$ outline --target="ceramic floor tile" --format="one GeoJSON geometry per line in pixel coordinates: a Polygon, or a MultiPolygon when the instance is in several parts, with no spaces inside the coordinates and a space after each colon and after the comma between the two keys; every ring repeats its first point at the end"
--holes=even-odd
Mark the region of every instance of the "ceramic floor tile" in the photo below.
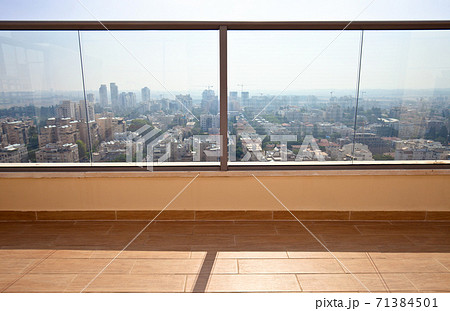
{"type": "Polygon", "coordinates": [[[393,259],[397,260],[406,259],[429,259],[433,258],[439,260],[450,260],[450,253],[432,252],[372,252],[368,254],[373,258],[382,259],[393,259]]]}
{"type": "Polygon", "coordinates": [[[277,234],[277,232],[274,225],[260,224],[242,224],[238,222],[234,224],[217,224],[199,225],[195,226],[194,230],[194,234],[222,234],[245,235],[273,235],[277,234]]]}
{"type": "Polygon", "coordinates": [[[11,258],[3,259],[3,257],[0,261],[0,274],[20,274],[24,273],[28,270],[33,267],[34,264],[38,263],[40,259],[29,259],[11,258]]]}
{"type": "MultiPolygon", "coordinates": [[[[130,274],[198,274],[204,263],[203,259],[197,258],[199,259],[139,259],[135,260],[130,274]]],[[[237,273],[237,259],[216,259],[211,265],[211,273],[237,273]]]]}
{"type": "Polygon", "coordinates": [[[448,271],[450,272],[450,258],[436,258],[436,260],[444,266],[445,266],[448,271]]]}
{"type": "Polygon", "coordinates": [[[217,258],[241,258],[239,259],[248,258],[288,258],[287,254],[288,253],[284,251],[274,252],[256,252],[258,251],[252,252],[247,252],[243,251],[239,252],[233,251],[226,252],[228,251],[222,251],[218,252],[217,258]]]}
{"type": "Polygon", "coordinates": [[[97,235],[93,233],[82,233],[84,234],[70,235],[61,235],[53,242],[57,246],[65,247],[78,246],[98,246],[109,247],[113,246],[117,248],[125,246],[132,238],[118,234],[114,236],[106,235],[97,235]]]}
{"type": "Polygon", "coordinates": [[[156,259],[160,258],[171,259],[182,259],[180,258],[186,259],[190,258],[190,251],[134,251],[126,250],[120,254],[118,258],[127,258],[146,259],[144,258],[152,259],[150,258],[156,259]]]}
{"type": "Polygon", "coordinates": [[[15,258],[20,259],[39,259],[47,257],[48,255],[52,253],[52,250],[46,249],[0,249],[0,260],[7,259],[11,259],[15,258]]]}
{"type": "Polygon", "coordinates": [[[393,253],[450,253],[450,245],[428,245],[424,244],[418,245],[411,242],[403,245],[399,244],[395,245],[385,244],[387,245],[381,245],[377,246],[377,250],[371,250],[370,252],[393,253]]]}
{"type": "MultiPolygon", "coordinates": [[[[119,222],[113,222],[112,226],[110,228],[107,232],[109,234],[123,234],[121,233],[128,234],[134,234],[134,235],[141,231],[148,223],[149,222],[141,221],[133,221],[131,222],[121,221],[119,222]]],[[[155,224],[150,224],[153,225],[155,224]]]]}
{"type": "Polygon", "coordinates": [[[410,244],[412,242],[402,235],[354,235],[326,234],[322,234],[318,237],[327,244],[334,245],[332,244],[339,245],[345,244],[358,246],[361,245],[370,245],[374,246],[381,245],[399,244],[403,245],[410,244]]]}
{"type": "Polygon", "coordinates": [[[47,233],[41,234],[31,234],[27,233],[15,234],[10,234],[8,233],[0,235],[0,245],[2,245],[2,248],[6,248],[27,249],[25,248],[34,249],[46,249],[52,246],[56,240],[60,235],[47,233]]]}
{"type": "Polygon", "coordinates": [[[59,274],[55,275],[51,274],[27,274],[21,278],[6,290],[5,292],[13,293],[34,292],[64,292],[69,284],[76,278],[76,274],[59,274]]]}
{"type": "MultiPolygon", "coordinates": [[[[34,222],[27,226],[24,232],[28,234],[58,234],[65,233],[73,229],[74,224],[75,223],[71,221],[63,222],[42,221],[38,222],[34,222]]],[[[95,223],[94,227],[96,227],[98,223],[95,223]]]]}
{"type": "Polygon", "coordinates": [[[212,270],[212,274],[237,274],[238,272],[237,260],[235,259],[216,259],[213,266],[212,270]]]}
{"type": "Polygon", "coordinates": [[[419,291],[443,291],[450,292],[450,273],[405,273],[405,275],[411,282],[419,291]]]}
{"type": "Polygon", "coordinates": [[[303,290],[310,292],[351,292],[386,291],[381,281],[377,275],[371,274],[356,274],[352,275],[348,274],[298,274],[297,277],[303,290]]]}
{"type": "Polygon", "coordinates": [[[77,274],[70,284],[68,284],[65,289],[64,292],[69,293],[79,293],[83,290],[87,288],[85,287],[98,275],[96,274],[77,274]]]}
{"type": "Polygon", "coordinates": [[[278,275],[212,275],[207,286],[206,292],[299,292],[301,290],[294,274],[278,275]]]}
{"type": "Polygon", "coordinates": [[[168,246],[166,245],[175,246],[218,246],[216,247],[225,246],[235,246],[235,241],[233,235],[211,235],[207,236],[201,235],[161,235],[145,234],[139,239],[143,241],[144,245],[159,247],[168,246]]]}
{"type": "Polygon", "coordinates": [[[430,235],[407,235],[407,238],[414,243],[418,245],[444,245],[449,246],[450,244],[450,239],[448,239],[448,235],[434,235],[436,236],[430,235]]]}
{"type": "Polygon", "coordinates": [[[355,226],[347,224],[335,223],[327,223],[325,224],[316,224],[306,225],[307,228],[313,233],[317,235],[322,234],[343,234],[360,235],[360,233],[355,226]]]}
{"type": "Polygon", "coordinates": [[[238,259],[239,273],[244,274],[253,273],[257,274],[258,273],[342,273],[344,272],[337,261],[333,259],[238,259]]]}
{"type": "Polygon", "coordinates": [[[162,292],[183,292],[185,288],[185,282],[186,278],[185,275],[125,275],[103,274],[96,278],[86,290],[86,292],[162,292]]]}
{"type": "Polygon", "coordinates": [[[0,232],[1,234],[13,232],[20,233],[27,231],[28,228],[32,227],[32,223],[16,222],[0,222],[0,232]]]}
{"type": "Polygon", "coordinates": [[[417,290],[413,283],[403,274],[395,273],[394,274],[390,273],[384,273],[380,275],[391,293],[392,292],[416,292],[417,290]]]}
{"type": "MultiPolygon", "coordinates": [[[[334,258],[297,222],[281,221],[158,221],[153,224],[113,261],[86,291],[111,292],[268,292],[301,291],[300,283],[304,285],[303,292],[332,292],[346,291],[365,292],[363,285],[355,283],[334,258]]],[[[101,222],[91,221],[41,222],[0,223],[0,289],[10,292],[80,292],[148,222],[142,221],[111,221],[101,222]]],[[[449,292],[450,245],[448,237],[450,233],[450,222],[438,222],[304,221],[306,225],[321,239],[339,260],[373,292],[449,292]],[[370,255],[379,272],[375,270],[366,253],[370,255]]]]}
{"type": "Polygon", "coordinates": [[[334,259],[333,254],[336,258],[340,259],[347,258],[367,258],[367,256],[365,252],[333,252],[332,254],[326,251],[307,252],[305,251],[287,251],[289,258],[325,258],[334,259]]]}
{"type": "Polygon", "coordinates": [[[156,233],[169,235],[173,234],[180,235],[178,234],[190,235],[193,233],[194,225],[193,223],[177,222],[154,222],[148,226],[144,232],[145,233],[156,233]]]}
{"type": "Polygon", "coordinates": [[[15,281],[24,275],[18,274],[0,274],[0,294],[4,290],[15,281]]]}
{"type": "Polygon", "coordinates": [[[140,259],[136,260],[135,264],[131,272],[133,274],[195,274],[199,272],[203,261],[202,259],[140,259]]]}
{"type": "Polygon", "coordinates": [[[392,224],[379,224],[359,225],[355,226],[361,234],[366,235],[377,235],[381,234],[385,235],[390,234],[396,235],[401,234],[405,234],[418,235],[422,234],[431,235],[442,235],[449,234],[450,232],[447,232],[436,226],[429,224],[424,223],[420,224],[398,223],[392,224]]]}
{"type": "Polygon", "coordinates": [[[298,236],[290,235],[287,236],[280,235],[276,236],[266,236],[262,237],[254,236],[236,236],[236,245],[239,247],[246,247],[253,251],[261,251],[270,250],[271,247],[274,250],[296,250],[314,248],[312,249],[317,249],[321,246],[314,238],[309,235],[296,235],[298,236]]]}
{"type": "Polygon", "coordinates": [[[101,273],[110,274],[130,274],[137,260],[135,259],[116,259],[108,264],[107,268],[101,273]]]}
{"type": "Polygon", "coordinates": [[[46,259],[38,265],[32,269],[29,273],[36,274],[46,274],[44,273],[53,274],[67,274],[74,273],[72,274],[89,273],[97,273],[110,262],[110,259],[46,259]]]}
{"type": "Polygon", "coordinates": [[[84,258],[89,259],[87,258],[98,259],[105,258],[105,259],[109,258],[110,259],[114,258],[119,252],[119,250],[70,250],[66,249],[64,250],[57,250],[48,258],[53,259],[59,258],[62,259],[64,258],[69,259],[80,259],[84,258]]]}
{"type": "MultiPolygon", "coordinates": [[[[346,267],[346,268],[350,271],[346,273],[376,273],[376,271],[373,265],[368,258],[359,258],[355,259],[345,258],[340,258],[339,260],[342,265],[346,267]]],[[[342,269],[346,270],[344,267],[342,269]]]]}
{"type": "Polygon", "coordinates": [[[374,258],[373,260],[376,266],[381,273],[416,272],[449,272],[444,266],[434,259],[402,259],[398,260],[392,259],[380,259],[374,258]]]}

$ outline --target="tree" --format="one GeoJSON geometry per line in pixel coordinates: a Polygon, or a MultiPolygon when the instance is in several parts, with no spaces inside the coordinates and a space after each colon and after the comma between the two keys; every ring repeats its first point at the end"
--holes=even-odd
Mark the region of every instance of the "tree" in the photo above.
{"type": "Polygon", "coordinates": [[[317,124],[314,124],[313,127],[313,136],[314,138],[318,138],[319,134],[319,130],[317,124]]]}
{"type": "Polygon", "coordinates": [[[80,161],[86,157],[87,150],[86,145],[82,140],[77,140],[76,143],[78,146],[79,159],[80,161]]]}
{"type": "Polygon", "coordinates": [[[332,141],[334,141],[334,142],[338,140],[336,139],[342,138],[341,134],[337,133],[333,133],[331,136],[332,141]]]}
{"type": "Polygon", "coordinates": [[[446,126],[444,125],[442,125],[437,135],[439,137],[436,140],[440,142],[445,145],[448,143],[448,130],[446,126]]]}
{"type": "Polygon", "coordinates": [[[382,154],[374,154],[373,157],[373,159],[377,161],[394,160],[394,157],[390,156],[392,155],[382,154]]]}
{"type": "Polygon", "coordinates": [[[36,150],[39,148],[38,133],[36,127],[32,126],[34,127],[30,127],[28,134],[29,138],[28,151],[36,150]]]}
{"type": "Polygon", "coordinates": [[[122,154],[118,156],[111,161],[112,162],[127,162],[126,159],[126,155],[124,154],[122,154]]]}
{"type": "Polygon", "coordinates": [[[242,137],[238,136],[236,142],[236,160],[241,160],[244,155],[242,143],[241,138],[242,137]]]}

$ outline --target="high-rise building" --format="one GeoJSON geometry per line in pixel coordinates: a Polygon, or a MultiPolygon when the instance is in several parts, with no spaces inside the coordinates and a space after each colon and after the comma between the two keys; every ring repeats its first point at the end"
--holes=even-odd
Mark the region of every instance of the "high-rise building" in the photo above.
{"type": "Polygon", "coordinates": [[[93,103],[95,102],[95,97],[93,93],[88,93],[87,96],[87,101],[93,103]]]}
{"type": "Polygon", "coordinates": [[[241,92],[241,99],[242,105],[247,105],[249,101],[249,92],[241,92]]]}
{"type": "Polygon", "coordinates": [[[114,83],[110,83],[111,102],[111,104],[113,108],[117,108],[117,107],[119,103],[119,95],[118,86],[114,83]]]}
{"type": "Polygon", "coordinates": [[[216,133],[220,126],[220,115],[203,114],[200,117],[200,124],[202,131],[209,132],[211,133],[209,134],[218,134],[216,133]]]}
{"type": "Polygon", "coordinates": [[[343,114],[343,110],[340,105],[336,104],[332,104],[334,105],[329,105],[326,109],[326,113],[325,117],[326,121],[331,122],[339,122],[342,120],[343,114]]]}
{"type": "Polygon", "coordinates": [[[178,94],[180,95],[176,95],[177,102],[178,101],[182,103],[181,111],[186,111],[186,109],[191,110],[192,110],[192,99],[190,95],[191,94],[184,95],[178,94]]]}
{"type": "Polygon", "coordinates": [[[120,101],[119,99],[120,105],[120,109],[125,109],[134,108],[136,105],[136,94],[132,92],[122,92],[120,95],[120,101]]]}
{"type": "Polygon", "coordinates": [[[57,117],[60,118],[70,118],[74,120],[77,119],[77,103],[69,100],[64,100],[56,107],[57,117]]]}
{"type": "Polygon", "coordinates": [[[107,87],[106,85],[102,84],[99,89],[100,105],[104,107],[107,106],[108,106],[108,102],[107,87]]]}
{"type": "Polygon", "coordinates": [[[207,89],[202,92],[202,99],[201,106],[203,111],[207,113],[216,114],[219,112],[219,107],[218,100],[217,96],[215,96],[214,90],[207,89]]]}
{"type": "Polygon", "coordinates": [[[150,100],[150,89],[147,87],[145,87],[141,89],[141,92],[142,102],[149,102],[150,100]]]}
{"type": "Polygon", "coordinates": [[[81,120],[85,120],[88,119],[88,121],[93,121],[95,120],[95,116],[94,103],[89,101],[87,103],[87,110],[89,118],[86,117],[86,107],[85,102],[84,100],[80,100],[78,105],[77,106],[77,119],[81,120]]]}
{"type": "Polygon", "coordinates": [[[240,109],[240,105],[238,99],[238,92],[233,91],[235,92],[230,92],[228,100],[229,107],[229,111],[239,111],[240,109]]]}

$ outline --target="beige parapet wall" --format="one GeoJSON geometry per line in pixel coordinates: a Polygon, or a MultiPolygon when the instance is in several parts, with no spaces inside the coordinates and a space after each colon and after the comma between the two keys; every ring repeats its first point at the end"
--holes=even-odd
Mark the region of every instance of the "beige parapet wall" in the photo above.
{"type": "Polygon", "coordinates": [[[190,211],[286,211],[284,207],[260,184],[253,174],[291,211],[431,211],[450,212],[450,170],[399,170],[367,171],[284,171],[244,172],[139,172],[112,173],[0,173],[0,211],[157,211],[162,209],[198,174],[194,182],[168,207],[167,211],[183,210],[190,211]]]}

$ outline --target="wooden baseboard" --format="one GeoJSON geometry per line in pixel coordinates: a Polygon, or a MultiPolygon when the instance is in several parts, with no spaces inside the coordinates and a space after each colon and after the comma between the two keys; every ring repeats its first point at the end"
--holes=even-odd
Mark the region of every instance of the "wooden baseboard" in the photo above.
{"type": "Polygon", "coordinates": [[[139,220],[144,221],[148,221],[153,219],[162,220],[193,221],[290,221],[302,220],[361,221],[393,220],[396,221],[450,221],[450,211],[292,211],[292,213],[287,211],[204,211],[182,210],[173,210],[165,211],[159,214],[160,211],[146,211],[140,210],[128,211],[119,211],[0,211],[0,221],[55,221],[70,220],[113,221],[117,220],[124,221],[135,221],[139,220]]]}

